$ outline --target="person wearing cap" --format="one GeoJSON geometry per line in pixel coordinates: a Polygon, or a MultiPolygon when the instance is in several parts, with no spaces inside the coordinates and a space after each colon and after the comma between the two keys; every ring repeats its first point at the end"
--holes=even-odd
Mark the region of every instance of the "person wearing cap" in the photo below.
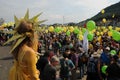
{"type": "Polygon", "coordinates": [[[44,69],[43,74],[43,80],[57,80],[59,77],[59,73],[57,72],[60,68],[59,63],[59,59],[55,56],[53,56],[50,60],[50,64],[47,64],[44,69]]]}

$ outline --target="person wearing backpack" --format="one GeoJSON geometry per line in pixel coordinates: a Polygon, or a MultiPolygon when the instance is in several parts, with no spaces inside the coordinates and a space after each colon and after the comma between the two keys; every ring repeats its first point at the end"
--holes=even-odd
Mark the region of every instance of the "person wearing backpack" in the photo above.
{"type": "Polygon", "coordinates": [[[84,48],[79,47],[79,52],[78,61],[78,65],[80,72],[80,74],[77,79],[81,79],[85,74],[86,76],[86,70],[88,59],[88,54],[82,49],[84,48]]]}
{"type": "MultiPolygon", "coordinates": [[[[100,59],[101,67],[105,65],[108,65],[106,66],[110,65],[111,58],[110,53],[110,47],[106,46],[108,47],[103,48],[103,51],[100,57],[100,59]]],[[[101,70],[102,79],[103,78],[105,80],[107,77],[104,73],[103,74],[101,70]]]]}
{"type": "Polygon", "coordinates": [[[100,73],[100,58],[99,60],[100,55],[96,52],[94,52],[89,59],[87,66],[87,79],[85,80],[102,80],[100,73]]]}
{"type": "Polygon", "coordinates": [[[61,64],[60,72],[60,76],[61,80],[70,80],[70,78],[72,74],[71,75],[71,70],[75,69],[75,66],[72,61],[68,58],[68,54],[63,53],[63,57],[64,58],[60,59],[60,66],[61,64]]]}
{"type": "Polygon", "coordinates": [[[80,73],[78,77],[76,78],[78,79],[82,79],[82,78],[84,75],[84,64],[82,60],[82,56],[84,53],[83,54],[84,51],[83,50],[79,50],[78,62],[78,66],[80,73]]]}

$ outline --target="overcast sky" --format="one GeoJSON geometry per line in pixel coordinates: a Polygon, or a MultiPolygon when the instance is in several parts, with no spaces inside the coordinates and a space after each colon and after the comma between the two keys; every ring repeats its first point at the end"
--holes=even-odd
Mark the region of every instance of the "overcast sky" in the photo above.
{"type": "Polygon", "coordinates": [[[40,17],[39,19],[43,20],[45,19],[49,20],[45,22],[45,24],[62,23],[75,22],[77,23],[84,20],[88,18],[90,18],[95,15],[104,8],[111,5],[116,3],[120,1],[120,0],[0,0],[0,18],[2,18],[7,22],[14,21],[14,15],[15,15],[19,18],[23,17],[27,9],[29,9],[30,15],[31,18],[32,16],[41,12],[43,12],[43,13],[40,17]]]}

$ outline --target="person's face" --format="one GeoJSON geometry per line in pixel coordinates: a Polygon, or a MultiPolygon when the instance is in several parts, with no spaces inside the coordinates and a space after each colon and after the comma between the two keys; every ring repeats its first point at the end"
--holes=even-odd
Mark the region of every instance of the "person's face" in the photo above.
{"type": "Polygon", "coordinates": [[[64,53],[69,54],[70,54],[70,50],[68,50],[64,53]]]}
{"type": "Polygon", "coordinates": [[[60,63],[58,61],[54,61],[52,64],[54,66],[56,66],[60,63]]]}

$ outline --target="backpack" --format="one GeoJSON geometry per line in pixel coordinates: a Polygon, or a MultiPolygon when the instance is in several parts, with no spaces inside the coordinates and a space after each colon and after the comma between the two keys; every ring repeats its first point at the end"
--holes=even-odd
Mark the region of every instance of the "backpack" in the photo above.
{"type": "Polygon", "coordinates": [[[68,62],[63,59],[61,59],[60,62],[61,65],[60,74],[61,77],[67,77],[69,74],[69,65],[66,63],[68,62]]]}
{"type": "Polygon", "coordinates": [[[97,63],[98,61],[93,58],[93,59],[88,62],[87,68],[87,72],[90,73],[97,73],[97,63]]]}
{"type": "Polygon", "coordinates": [[[103,65],[104,64],[109,65],[110,63],[110,56],[106,54],[103,52],[101,55],[100,60],[101,58],[101,64],[103,65]]]}
{"type": "Polygon", "coordinates": [[[79,54],[78,61],[78,66],[80,66],[88,61],[88,59],[86,55],[84,54],[80,55],[79,54]]]}

